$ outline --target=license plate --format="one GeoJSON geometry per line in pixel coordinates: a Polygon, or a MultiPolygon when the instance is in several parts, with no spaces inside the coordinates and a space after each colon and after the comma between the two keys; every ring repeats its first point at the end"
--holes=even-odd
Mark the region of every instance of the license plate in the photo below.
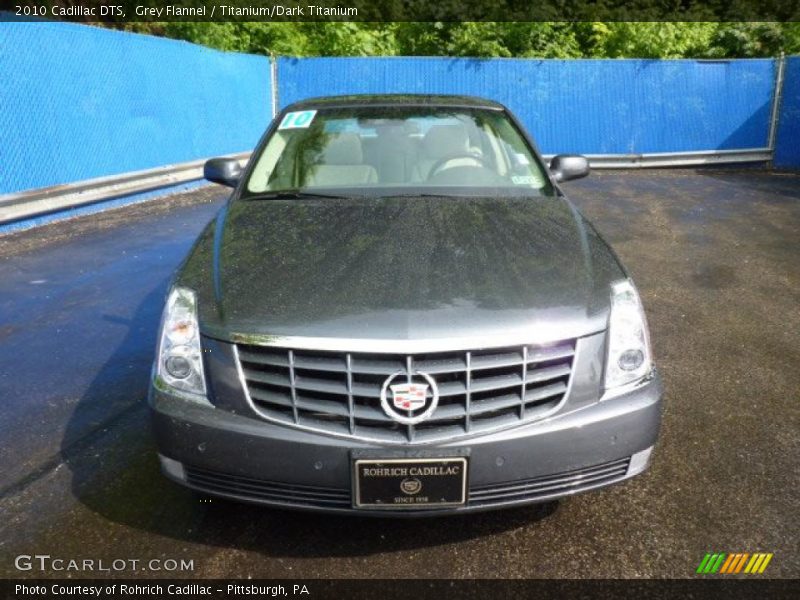
{"type": "Polygon", "coordinates": [[[355,476],[354,505],[359,508],[370,509],[422,509],[436,507],[463,505],[466,501],[467,459],[463,457],[454,458],[404,459],[380,459],[356,460],[354,464],[355,476]]]}

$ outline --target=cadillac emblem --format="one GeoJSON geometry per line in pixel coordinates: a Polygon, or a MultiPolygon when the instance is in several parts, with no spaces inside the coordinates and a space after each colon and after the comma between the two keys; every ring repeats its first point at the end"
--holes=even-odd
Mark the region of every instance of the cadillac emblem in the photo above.
{"type": "Polygon", "coordinates": [[[422,489],[422,483],[419,479],[415,478],[406,478],[401,481],[400,486],[402,492],[408,495],[413,495],[419,493],[422,489]]]}
{"type": "Polygon", "coordinates": [[[419,371],[415,371],[408,382],[392,383],[401,376],[408,378],[406,372],[398,371],[390,376],[384,381],[380,396],[382,409],[391,418],[400,423],[409,425],[420,422],[431,416],[438,404],[438,390],[435,380],[429,375],[419,371]],[[391,403],[388,397],[391,391],[391,403]],[[430,389],[430,398],[428,397],[430,389]],[[424,383],[420,382],[420,378],[424,383]]]}
{"type": "Polygon", "coordinates": [[[417,410],[425,406],[428,387],[428,384],[405,383],[403,384],[394,384],[389,386],[393,394],[393,404],[396,409],[405,410],[417,410]]]}

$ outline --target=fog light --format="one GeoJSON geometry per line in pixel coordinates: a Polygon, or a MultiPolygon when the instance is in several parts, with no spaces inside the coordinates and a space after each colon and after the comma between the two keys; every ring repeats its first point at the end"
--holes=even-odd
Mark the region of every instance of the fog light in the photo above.
{"type": "Polygon", "coordinates": [[[642,472],[648,467],[651,455],[654,447],[652,446],[644,450],[636,453],[631,456],[627,476],[632,476],[642,472]]]}
{"type": "Polygon", "coordinates": [[[625,371],[633,371],[639,368],[643,363],[644,359],[644,355],[642,351],[638,349],[628,350],[620,355],[618,362],[620,368],[625,371]]]}
{"type": "Polygon", "coordinates": [[[185,473],[184,468],[181,462],[175,460],[159,454],[158,456],[162,469],[167,475],[179,480],[185,480],[185,473]]]}
{"type": "Polygon", "coordinates": [[[170,375],[178,379],[186,379],[192,373],[192,366],[189,360],[183,356],[169,356],[165,362],[165,366],[170,375]]]}

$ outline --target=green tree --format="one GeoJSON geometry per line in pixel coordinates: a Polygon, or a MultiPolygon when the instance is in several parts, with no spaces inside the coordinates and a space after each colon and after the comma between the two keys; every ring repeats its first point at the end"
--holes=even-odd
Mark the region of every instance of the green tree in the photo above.
{"type": "Polygon", "coordinates": [[[598,22],[593,23],[587,41],[587,53],[592,56],[612,58],[632,57],[643,58],[677,58],[702,55],[708,47],[717,27],[715,23],[697,22],[687,23],[665,22],[614,22],[608,23],[598,22]]]}
{"type": "Polygon", "coordinates": [[[746,22],[748,23],[726,23],[720,24],[711,39],[707,53],[711,57],[726,57],[724,58],[775,56],[783,52],[790,54],[800,52],[800,23],[789,23],[785,24],[773,23],[746,22]]]}
{"type": "Polygon", "coordinates": [[[594,21],[590,22],[405,22],[381,23],[321,22],[136,23],[122,26],[129,30],[185,40],[226,51],[293,56],[383,56],[389,55],[481,57],[561,58],[738,58],[775,56],[783,52],[787,54],[800,53],[800,23],[750,22],[739,23],[594,21]]]}

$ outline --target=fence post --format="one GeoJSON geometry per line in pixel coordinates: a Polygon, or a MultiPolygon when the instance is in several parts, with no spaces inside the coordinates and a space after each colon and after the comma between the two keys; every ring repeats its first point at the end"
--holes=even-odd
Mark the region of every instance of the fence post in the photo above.
{"type": "Polygon", "coordinates": [[[767,145],[770,151],[770,155],[769,168],[772,168],[772,164],[775,150],[777,130],[778,129],[784,78],[785,58],[784,52],[782,52],[777,60],[775,83],[772,102],[770,118],[770,122],[767,145]]]}
{"type": "Polygon", "coordinates": [[[278,112],[278,83],[277,60],[276,55],[270,52],[270,70],[271,92],[271,104],[272,118],[274,119],[278,112]]]}

